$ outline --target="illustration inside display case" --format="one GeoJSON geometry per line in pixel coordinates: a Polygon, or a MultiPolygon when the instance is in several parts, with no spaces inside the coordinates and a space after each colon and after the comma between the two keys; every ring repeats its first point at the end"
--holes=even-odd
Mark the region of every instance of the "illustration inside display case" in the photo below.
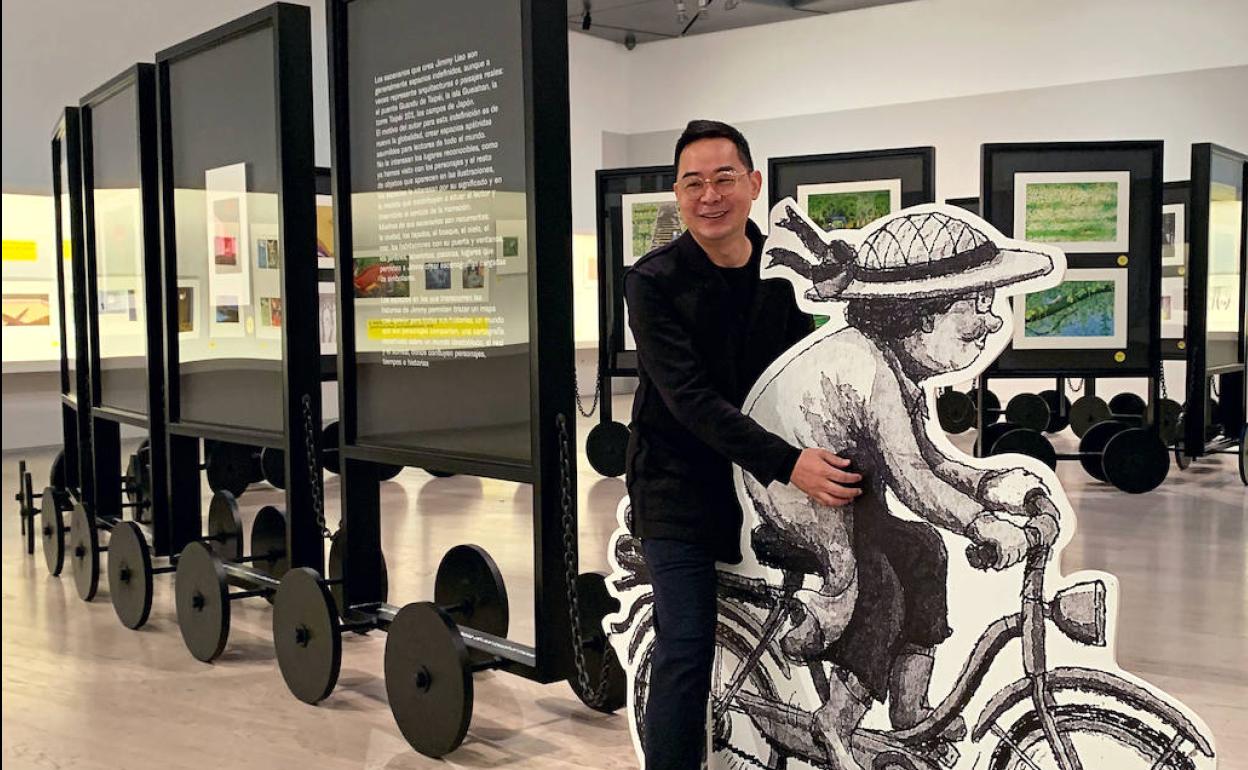
{"type": "MultiPolygon", "coordinates": [[[[742,411],[795,446],[824,448],[845,456],[863,476],[863,494],[841,509],[817,504],[795,487],[777,482],[765,487],[734,467],[736,494],[744,515],[740,564],[718,564],[719,604],[706,744],[710,768],[805,767],[869,770],[876,768],[1213,768],[1209,728],[1184,704],[1118,666],[1114,650],[1119,591],[1114,575],[1096,571],[1062,574],[1059,557],[1075,531],[1077,514],[1053,471],[1039,461],[1016,453],[975,459],[956,448],[940,428],[933,409],[937,387],[981,374],[1023,327],[1070,337],[1106,336],[1105,305],[1116,289],[1113,278],[1067,271],[1065,253],[1052,243],[1110,239],[1117,225],[1083,229],[1040,213],[1052,197],[1080,196],[1103,219],[1116,209],[1105,191],[1048,189],[1034,198],[1046,242],[1010,239],[964,208],[927,204],[887,214],[859,230],[826,230],[791,197],[773,207],[762,276],[788,279],[803,310],[835,319],[799,342],[761,374],[742,411]],[[1024,296],[1037,298],[1021,318],[1010,303],[1024,296]]],[[[621,608],[603,622],[628,678],[628,715],[638,757],[648,736],[667,728],[644,718],[658,635],[653,597],[639,541],[628,532],[632,511],[626,497],[610,547],[610,589],[621,608]]]]}

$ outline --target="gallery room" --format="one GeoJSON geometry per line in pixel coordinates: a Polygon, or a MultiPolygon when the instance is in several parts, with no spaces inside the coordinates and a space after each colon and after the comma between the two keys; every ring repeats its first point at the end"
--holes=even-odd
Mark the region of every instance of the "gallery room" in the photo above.
{"type": "Polygon", "coordinates": [[[1248,2],[1224,0],[226,0],[213,3],[57,0],[3,5],[3,165],[3,765],[15,768],[383,767],[914,770],[1248,770],[1248,2]]]}

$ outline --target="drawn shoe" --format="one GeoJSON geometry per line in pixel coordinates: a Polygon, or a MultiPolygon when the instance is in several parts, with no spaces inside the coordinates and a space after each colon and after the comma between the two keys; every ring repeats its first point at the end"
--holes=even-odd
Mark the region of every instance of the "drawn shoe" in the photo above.
{"type": "MultiPolygon", "coordinates": [[[[889,716],[894,729],[903,730],[915,727],[928,718],[934,710],[927,701],[928,690],[934,665],[934,651],[930,648],[922,648],[910,646],[894,657],[889,679],[889,716]]],[[[940,733],[940,739],[952,742],[960,741],[966,737],[967,731],[965,720],[957,715],[940,733]]]]}

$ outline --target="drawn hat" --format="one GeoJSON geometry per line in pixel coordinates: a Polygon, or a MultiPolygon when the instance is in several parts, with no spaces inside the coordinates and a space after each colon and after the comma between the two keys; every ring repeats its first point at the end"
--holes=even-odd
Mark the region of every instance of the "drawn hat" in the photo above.
{"type": "Polygon", "coordinates": [[[819,301],[880,298],[923,298],[960,295],[1020,282],[1049,273],[1054,269],[1053,257],[1040,251],[1000,248],[984,233],[970,223],[942,211],[922,211],[890,218],[869,227],[857,249],[846,241],[834,239],[826,246],[818,264],[796,267],[791,260],[772,253],[777,262],[789,265],[816,284],[807,294],[810,299],[819,301]]]}

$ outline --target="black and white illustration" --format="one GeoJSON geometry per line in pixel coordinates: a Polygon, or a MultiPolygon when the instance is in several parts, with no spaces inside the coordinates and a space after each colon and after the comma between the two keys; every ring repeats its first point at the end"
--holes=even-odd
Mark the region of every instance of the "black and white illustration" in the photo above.
{"type": "MultiPolygon", "coordinates": [[[[1210,732],[1190,709],[1154,686],[1120,669],[1113,655],[1118,582],[1106,572],[1060,573],[1060,553],[1075,531],[1075,513],[1052,470],[1022,454],[974,458],[955,447],[939,427],[934,406],[937,386],[967,381],[987,368],[1012,338],[1014,321],[1010,298],[1059,286],[1067,263],[1060,248],[1007,238],[978,216],[949,205],[925,205],[894,212],[859,230],[822,231],[790,197],[772,209],[761,277],[789,280],[804,311],[832,318],[769,366],[747,397],[742,411],[797,447],[822,447],[847,458],[862,476],[863,494],[843,508],[823,507],[789,484],[762,486],[738,467],[733,473],[744,515],[740,565],[719,564],[717,644],[706,738],[710,768],[826,768],[840,770],[1050,770],[1215,768],[1210,732]]],[[[653,634],[652,599],[639,543],[628,531],[628,498],[619,505],[620,528],[611,540],[609,588],[622,606],[603,623],[628,677],[630,726],[639,758],[653,634]]]]}

